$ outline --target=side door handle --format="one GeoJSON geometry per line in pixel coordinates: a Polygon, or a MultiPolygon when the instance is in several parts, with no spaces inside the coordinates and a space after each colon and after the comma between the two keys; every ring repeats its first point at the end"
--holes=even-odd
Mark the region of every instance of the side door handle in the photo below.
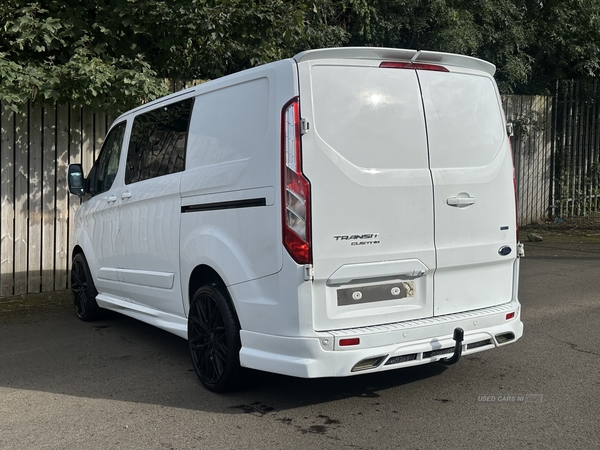
{"type": "Polygon", "coordinates": [[[475,197],[471,197],[470,194],[462,193],[457,196],[448,197],[447,201],[447,205],[455,207],[465,207],[473,205],[477,199],[475,197]]]}
{"type": "Polygon", "coordinates": [[[132,196],[131,192],[127,191],[123,192],[122,191],[121,198],[124,199],[131,198],[132,196]]]}
{"type": "Polygon", "coordinates": [[[110,196],[104,197],[107,203],[112,203],[116,202],[117,199],[116,196],[112,195],[110,196]]]}

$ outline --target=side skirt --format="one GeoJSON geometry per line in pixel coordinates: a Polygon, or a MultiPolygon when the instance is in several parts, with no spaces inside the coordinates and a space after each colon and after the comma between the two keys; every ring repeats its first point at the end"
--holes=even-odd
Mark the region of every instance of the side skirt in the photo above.
{"type": "Polygon", "coordinates": [[[102,308],[120,313],[157,327],[174,334],[182,338],[187,340],[187,318],[161,312],[154,309],[130,302],[117,299],[104,294],[99,294],[96,298],[98,305],[102,308]]]}

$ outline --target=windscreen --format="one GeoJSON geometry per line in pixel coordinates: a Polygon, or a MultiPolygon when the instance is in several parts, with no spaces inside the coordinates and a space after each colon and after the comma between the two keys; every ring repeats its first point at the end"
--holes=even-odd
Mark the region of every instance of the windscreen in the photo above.
{"type": "Polygon", "coordinates": [[[315,131],[333,150],[356,166],[367,168],[399,168],[406,169],[427,167],[427,151],[424,116],[417,78],[414,70],[386,69],[375,67],[316,65],[311,69],[312,96],[315,131]]]}

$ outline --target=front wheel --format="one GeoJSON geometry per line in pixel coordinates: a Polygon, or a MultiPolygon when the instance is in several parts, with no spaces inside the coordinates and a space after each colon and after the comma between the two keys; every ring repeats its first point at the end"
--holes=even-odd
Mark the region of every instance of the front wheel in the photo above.
{"type": "Polygon", "coordinates": [[[241,371],[239,356],[241,345],[239,333],[240,328],[235,317],[227,292],[223,289],[215,285],[206,285],[197,290],[191,301],[188,323],[188,337],[189,347],[194,368],[201,382],[210,390],[218,392],[228,391],[238,386],[240,381],[241,371]]]}
{"type": "Polygon", "coordinates": [[[95,287],[86,259],[81,252],[74,256],[72,263],[71,278],[71,289],[73,302],[76,310],[77,316],[84,321],[91,321],[97,319],[100,314],[100,309],[97,304],[96,297],[98,293],[95,287]]]}

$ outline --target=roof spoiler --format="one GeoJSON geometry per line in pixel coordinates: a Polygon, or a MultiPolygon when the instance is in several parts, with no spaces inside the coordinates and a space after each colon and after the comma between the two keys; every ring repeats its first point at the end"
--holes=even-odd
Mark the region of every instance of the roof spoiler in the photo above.
{"type": "Polygon", "coordinates": [[[466,68],[478,70],[494,75],[496,69],[495,65],[480,59],[463,55],[449,53],[403,49],[386,48],[378,47],[343,47],[339,48],[332,48],[312,50],[305,51],[295,55],[293,59],[298,63],[303,61],[325,59],[355,59],[385,61],[405,61],[433,64],[466,68]]]}

